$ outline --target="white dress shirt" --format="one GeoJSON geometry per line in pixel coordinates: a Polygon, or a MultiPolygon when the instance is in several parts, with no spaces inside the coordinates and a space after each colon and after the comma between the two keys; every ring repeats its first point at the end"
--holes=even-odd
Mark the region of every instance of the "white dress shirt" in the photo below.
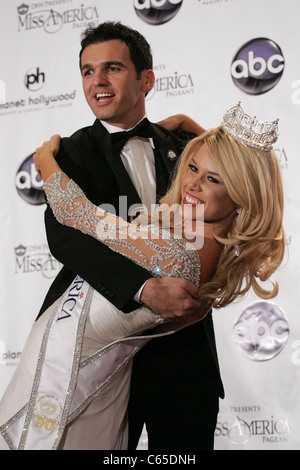
{"type": "MultiPolygon", "coordinates": [[[[154,209],[150,207],[156,203],[156,184],[155,163],[153,150],[154,148],[153,140],[150,138],[136,137],[129,139],[123,148],[120,155],[125,168],[131,179],[143,204],[147,209],[149,213],[154,209]]],[[[123,130],[118,127],[109,124],[105,122],[100,121],[109,133],[119,132],[123,130]]]]}

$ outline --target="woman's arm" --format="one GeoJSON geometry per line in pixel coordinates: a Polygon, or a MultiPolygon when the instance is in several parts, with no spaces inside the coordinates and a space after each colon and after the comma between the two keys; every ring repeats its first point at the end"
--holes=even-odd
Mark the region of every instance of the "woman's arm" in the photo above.
{"type": "MultiPolygon", "coordinates": [[[[48,203],[44,214],[47,239],[52,255],[63,265],[63,269],[55,280],[47,298],[46,306],[48,306],[52,296],[62,293],[72,279],[72,275],[78,274],[90,284],[94,289],[102,294],[120,310],[126,313],[138,308],[139,304],[135,302],[134,297],[141,287],[151,276],[149,272],[126,258],[113,251],[103,244],[79,231],[60,224],[55,217],[51,208],[48,203]]],[[[89,129],[82,129],[70,138],[59,140],[57,135],[57,148],[60,144],[60,150],[55,157],[58,163],[68,175],[72,175],[75,181],[87,191],[93,202],[97,205],[113,201],[113,196],[107,193],[113,180],[108,166],[105,161],[101,161],[97,167],[99,174],[92,170],[96,152],[91,138],[89,129]]]]}
{"type": "Polygon", "coordinates": [[[76,183],[68,178],[55,160],[54,156],[59,149],[60,136],[56,135],[37,149],[34,159],[37,170],[45,182],[44,187],[50,206],[57,220],[62,224],[79,230],[86,234],[91,236],[106,245],[111,249],[121,254],[147,270],[155,277],[163,277],[168,276],[185,278],[198,284],[200,275],[199,260],[197,253],[193,250],[186,250],[186,243],[182,238],[174,239],[168,231],[162,231],[152,226],[140,226],[134,223],[128,223],[121,218],[102,210],[90,202],[76,183]]]}

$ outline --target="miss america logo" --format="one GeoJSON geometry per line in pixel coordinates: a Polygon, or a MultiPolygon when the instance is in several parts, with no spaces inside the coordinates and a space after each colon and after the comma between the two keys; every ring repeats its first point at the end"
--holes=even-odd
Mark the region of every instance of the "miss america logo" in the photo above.
{"type": "Polygon", "coordinates": [[[48,279],[51,279],[55,277],[61,267],[61,263],[58,262],[50,253],[47,245],[37,246],[25,246],[21,244],[14,248],[15,256],[15,274],[25,274],[38,272],[42,274],[42,276],[48,279]]]}
{"type": "MultiPolygon", "coordinates": [[[[29,12],[30,6],[24,3],[17,8],[18,14],[18,31],[24,30],[43,29],[47,33],[52,34],[58,31],[66,24],[74,23],[81,24],[84,22],[96,22],[99,17],[96,6],[83,7],[85,6],[83,5],[79,8],[67,10],[61,13],[57,12],[52,9],[45,9],[37,11],[33,13],[29,12]]],[[[40,1],[39,6],[50,7],[57,4],[57,1],[49,1],[41,2],[40,1]]],[[[31,9],[34,8],[32,4],[31,9]]]]}

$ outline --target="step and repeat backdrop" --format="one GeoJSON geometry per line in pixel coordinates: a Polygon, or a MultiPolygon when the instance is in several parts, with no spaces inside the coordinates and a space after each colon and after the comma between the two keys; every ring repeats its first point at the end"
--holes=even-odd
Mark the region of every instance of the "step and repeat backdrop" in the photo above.
{"type": "MultiPolygon", "coordinates": [[[[275,149],[282,168],[285,188],[285,225],[288,244],[286,259],[274,278],[280,282],[280,293],[271,301],[261,301],[252,293],[234,305],[214,313],[217,344],[226,397],[221,402],[215,437],[216,450],[283,450],[300,449],[300,291],[300,190],[300,0],[27,0],[0,0],[0,154],[1,158],[0,187],[1,200],[0,211],[0,395],[1,397],[19,360],[25,340],[48,288],[62,266],[49,252],[43,224],[44,203],[41,182],[35,171],[32,156],[36,148],[54,132],[67,137],[78,128],[91,124],[94,118],[84,99],[78,63],[81,31],[91,23],[97,24],[107,20],[120,21],[140,31],[152,45],[156,78],[155,87],[146,99],[149,120],[156,121],[175,113],[186,113],[207,128],[218,126],[225,111],[240,101],[247,112],[265,121],[279,119],[280,136],[275,149]]],[[[144,432],[139,449],[147,449],[147,437],[144,432]]]]}

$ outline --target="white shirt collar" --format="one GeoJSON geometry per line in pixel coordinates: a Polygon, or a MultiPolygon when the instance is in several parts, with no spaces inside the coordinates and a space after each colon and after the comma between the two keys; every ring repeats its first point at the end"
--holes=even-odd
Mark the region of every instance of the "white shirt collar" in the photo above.
{"type": "Polygon", "coordinates": [[[106,129],[109,133],[113,133],[118,132],[127,131],[133,128],[134,127],[145,118],[148,117],[145,115],[140,121],[136,123],[136,125],[129,129],[124,129],[110,124],[105,121],[100,120],[101,123],[106,129]]]}

